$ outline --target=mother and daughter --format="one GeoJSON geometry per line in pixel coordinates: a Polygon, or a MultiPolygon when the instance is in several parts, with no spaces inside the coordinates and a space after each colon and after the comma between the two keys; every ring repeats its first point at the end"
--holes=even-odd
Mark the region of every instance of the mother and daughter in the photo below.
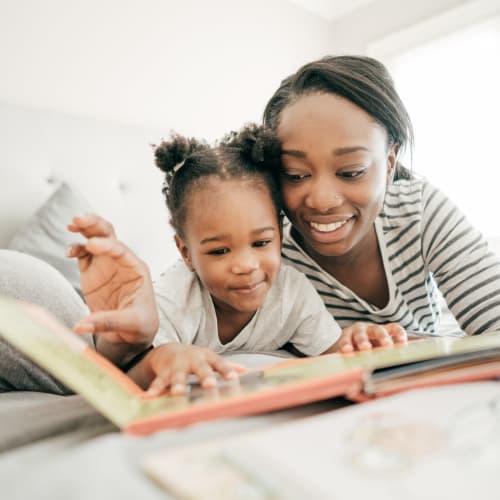
{"type": "Polygon", "coordinates": [[[69,229],[88,238],[86,245],[73,245],[68,254],[79,259],[82,286],[91,314],[75,325],[76,332],[93,332],[98,349],[154,394],[169,386],[173,392],[183,392],[188,373],[196,373],[206,388],[215,385],[215,371],[227,378],[236,377],[240,367],[215,354],[230,351],[271,351],[287,346],[292,352],[310,355],[406,343],[406,332],[438,334],[440,311],[437,294],[439,289],[464,333],[475,334],[500,329],[500,264],[481,235],[443,194],[400,165],[398,157],[414,141],[410,119],[384,66],[372,58],[353,56],[326,57],[305,65],[283,81],[265,108],[263,127],[249,126],[228,136],[214,146],[175,135],[155,149],[156,164],[165,172],[164,194],[176,234],[175,241],[184,262],[173,266],[152,286],[147,267],[115,237],[112,225],[95,215],[75,216],[69,229]]]}

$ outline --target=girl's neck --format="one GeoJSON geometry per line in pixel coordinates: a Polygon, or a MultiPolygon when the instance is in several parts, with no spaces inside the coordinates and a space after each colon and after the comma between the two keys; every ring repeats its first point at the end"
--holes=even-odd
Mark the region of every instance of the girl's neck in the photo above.
{"type": "Polygon", "coordinates": [[[242,312],[218,306],[214,301],[215,310],[217,321],[217,328],[219,340],[221,344],[226,344],[234,340],[237,336],[251,320],[255,314],[256,311],[250,312],[242,312]]]}

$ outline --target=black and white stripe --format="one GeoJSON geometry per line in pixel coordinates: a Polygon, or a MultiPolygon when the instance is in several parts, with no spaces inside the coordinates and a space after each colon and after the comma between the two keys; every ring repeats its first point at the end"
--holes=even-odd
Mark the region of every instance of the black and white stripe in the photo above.
{"type": "Polygon", "coordinates": [[[406,330],[433,333],[438,333],[440,317],[439,289],[460,326],[467,334],[475,334],[500,329],[500,261],[490,250],[483,236],[469,224],[465,217],[445,195],[420,178],[400,181],[391,185],[387,192],[383,210],[375,222],[390,294],[389,304],[381,310],[363,300],[322,269],[298,246],[289,233],[290,226],[286,227],[283,248],[284,262],[300,270],[310,279],[332,314],[343,328],[356,321],[367,321],[380,324],[398,321],[406,330]]]}

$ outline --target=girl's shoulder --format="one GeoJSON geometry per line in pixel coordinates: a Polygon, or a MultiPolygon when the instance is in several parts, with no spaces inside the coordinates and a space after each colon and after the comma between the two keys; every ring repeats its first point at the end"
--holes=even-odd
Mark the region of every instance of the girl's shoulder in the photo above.
{"type": "Polygon", "coordinates": [[[182,260],[178,260],[165,270],[159,277],[154,280],[153,284],[156,297],[168,302],[184,306],[201,300],[202,288],[201,283],[197,277],[196,273],[190,271],[182,260]]]}

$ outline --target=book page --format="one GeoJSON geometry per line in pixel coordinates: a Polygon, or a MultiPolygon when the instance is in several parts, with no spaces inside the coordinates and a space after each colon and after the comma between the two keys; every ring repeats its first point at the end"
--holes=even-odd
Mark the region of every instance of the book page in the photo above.
{"type": "Polygon", "coordinates": [[[253,433],[221,442],[168,450],[146,457],[144,470],[170,492],[174,492],[184,498],[250,498],[254,499],[287,498],[289,490],[308,493],[301,498],[316,499],[340,499],[367,498],[371,500],[472,499],[497,499],[500,484],[500,382],[477,382],[411,391],[395,396],[334,411],[280,426],[274,429],[253,433]],[[217,491],[223,485],[226,496],[219,497],[217,491]],[[237,496],[240,491],[252,492],[247,496],[237,496]]]}

